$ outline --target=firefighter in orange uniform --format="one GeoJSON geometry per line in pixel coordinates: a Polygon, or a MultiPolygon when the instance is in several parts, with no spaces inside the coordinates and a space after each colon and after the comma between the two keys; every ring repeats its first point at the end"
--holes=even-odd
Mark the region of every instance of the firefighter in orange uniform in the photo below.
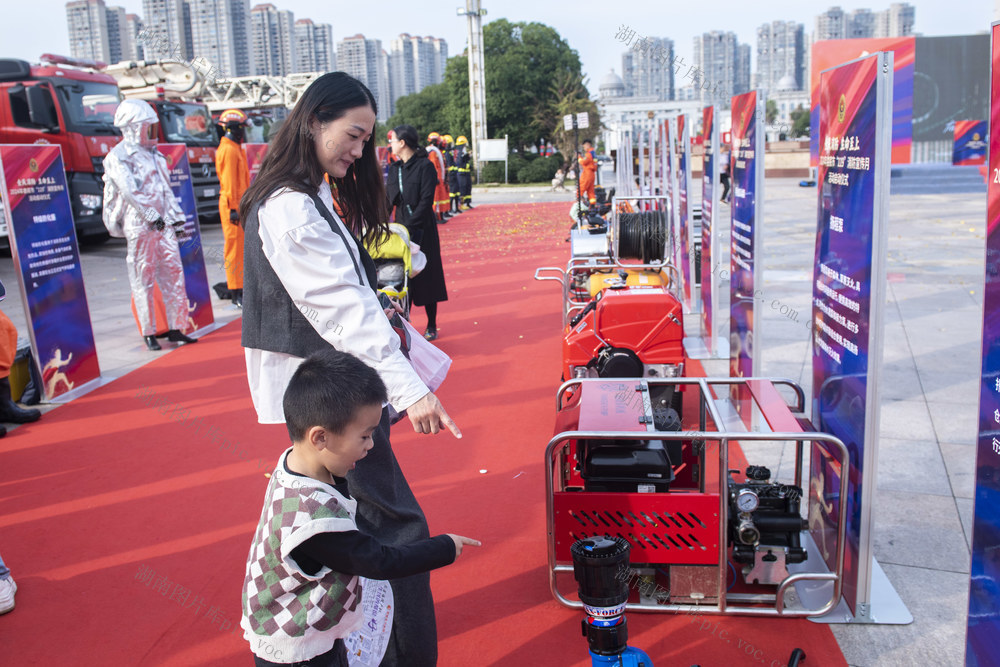
{"type": "Polygon", "coordinates": [[[586,139],[583,143],[583,154],[578,158],[579,166],[579,192],[581,197],[586,197],[588,202],[592,205],[596,203],[595,186],[597,167],[592,142],[586,139]]]}
{"type": "Polygon", "coordinates": [[[438,183],[435,189],[434,198],[434,209],[439,223],[446,223],[450,215],[449,211],[450,205],[450,195],[447,180],[447,171],[444,157],[441,151],[442,143],[440,134],[432,131],[428,136],[429,145],[427,149],[428,157],[434,166],[438,177],[438,183]]]}
{"type": "Polygon", "coordinates": [[[219,124],[225,131],[216,154],[216,169],[220,184],[220,197],[219,201],[220,219],[224,235],[224,254],[227,286],[232,296],[233,303],[242,308],[243,276],[243,256],[244,234],[238,215],[240,201],[250,182],[248,164],[241,146],[244,140],[248,117],[242,110],[231,109],[223,112],[219,119],[219,124]]]}

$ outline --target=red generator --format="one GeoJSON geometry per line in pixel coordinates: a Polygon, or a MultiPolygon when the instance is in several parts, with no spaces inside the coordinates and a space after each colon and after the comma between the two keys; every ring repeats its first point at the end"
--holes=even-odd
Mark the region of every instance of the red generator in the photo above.
{"type": "Polygon", "coordinates": [[[620,538],[630,544],[630,564],[620,575],[639,579],[630,584],[629,608],[676,612],[694,607],[705,613],[739,613],[759,615],[812,616],[829,612],[840,600],[845,539],[844,524],[838,521],[831,569],[822,555],[809,559],[809,528],[803,516],[803,449],[806,443],[822,441],[835,447],[842,472],[835,516],[844,517],[849,463],[846,446],[831,435],[802,429],[804,393],[788,380],[757,378],[583,378],[566,381],[558,391],[555,435],[545,449],[545,468],[549,578],[551,591],[559,602],[571,607],[583,604],[561,594],[557,574],[573,572],[571,546],[579,540],[597,536],[620,538]],[[774,480],[768,467],[743,463],[742,453],[730,457],[729,444],[760,440],[780,446],[795,445],[795,480],[774,480]],[[767,430],[753,432],[729,426],[714,397],[739,384],[751,392],[767,430]],[[784,600],[789,587],[807,580],[833,583],[823,606],[784,600]],[[662,391],[682,386],[687,388],[686,408],[680,412],[664,403],[662,391]],[[794,408],[786,404],[774,384],[793,385],[798,400],[794,408]]]}
{"type": "Polygon", "coordinates": [[[683,375],[684,351],[682,342],[684,334],[682,304],[665,286],[628,286],[623,278],[602,290],[567,323],[563,344],[563,376],[565,380],[588,377],[610,378],[615,377],[651,378],[679,377],[683,375]]]}

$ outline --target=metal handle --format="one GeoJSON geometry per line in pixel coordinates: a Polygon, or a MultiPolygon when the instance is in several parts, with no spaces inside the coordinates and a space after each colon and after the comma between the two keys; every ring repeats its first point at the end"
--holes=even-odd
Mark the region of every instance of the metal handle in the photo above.
{"type": "Polygon", "coordinates": [[[565,282],[566,273],[561,267],[540,267],[535,270],[534,279],[538,281],[557,281],[561,283],[565,282]],[[539,275],[540,273],[545,271],[552,271],[560,273],[560,277],[539,275]]]}

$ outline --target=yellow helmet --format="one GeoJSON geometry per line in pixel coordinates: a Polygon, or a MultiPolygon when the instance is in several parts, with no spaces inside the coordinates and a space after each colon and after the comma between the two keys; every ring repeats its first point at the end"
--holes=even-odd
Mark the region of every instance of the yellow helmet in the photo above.
{"type": "Polygon", "coordinates": [[[445,134],[442,138],[447,145],[451,145],[454,141],[452,136],[449,134],[445,134]]]}
{"type": "Polygon", "coordinates": [[[469,144],[467,139],[464,135],[460,135],[455,142],[456,146],[469,144]]]}
{"type": "Polygon", "coordinates": [[[436,132],[432,132],[428,135],[427,139],[429,143],[436,139],[440,138],[440,134],[436,132]]]}
{"type": "Polygon", "coordinates": [[[246,113],[238,109],[229,109],[224,111],[223,111],[219,118],[218,123],[221,125],[226,125],[230,123],[248,124],[248,117],[246,113]]]}

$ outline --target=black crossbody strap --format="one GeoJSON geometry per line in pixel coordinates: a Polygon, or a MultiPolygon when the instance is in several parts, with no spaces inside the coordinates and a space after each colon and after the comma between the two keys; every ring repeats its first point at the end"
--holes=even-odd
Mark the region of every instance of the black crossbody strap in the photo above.
{"type": "MultiPolygon", "coordinates": [[[[318,211],[327,221],[330,227],[342,240],[347,248],[359,280],[359,284],[365,284],[365,280],[362,276],[362,273],[354,254],[350,252],[350,244],[349,244],[336,220],[319,197],[315,193],[310,195],[318,211]]],[[[356,248],[359,244],[352,236],[356,248]]]]}

